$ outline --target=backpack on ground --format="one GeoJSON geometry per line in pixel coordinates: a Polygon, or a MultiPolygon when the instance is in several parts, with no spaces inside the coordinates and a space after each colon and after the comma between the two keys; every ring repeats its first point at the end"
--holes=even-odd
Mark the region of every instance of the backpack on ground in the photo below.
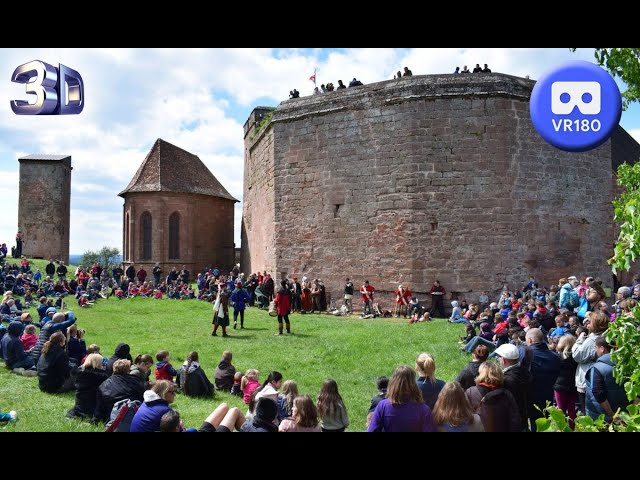
{"type": "Polygon", "coordinates": [[[110,414],[110,419],[106,426],[105,432],[130,432],[131,424],[134,416],[143,402],[136,400],[125,399],[115,403],[110,414]]]}

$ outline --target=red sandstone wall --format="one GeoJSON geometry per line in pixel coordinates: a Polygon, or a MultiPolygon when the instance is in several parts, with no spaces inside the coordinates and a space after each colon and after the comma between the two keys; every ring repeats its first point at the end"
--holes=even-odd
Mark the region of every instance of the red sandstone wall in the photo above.
{"type": "MultiPolygon", "coordinates": [[[[275,241],[274,233],[275,221],[275,207],[276,203],[274,187],[274,129],[269,127],[255,139],[250,132],[245,139],[244,182],[243,205],[243,216],[241,238],[242,245],[241,262],[241,270],[246,274],[265,271],[272,274],[276,274],[275,241]]],[[[284,202],[278,201],[279,208],[285,208],[293,214],[298,206],[284,202]]]]}
{"type": "MultiPolygon", "coordinates": [[[[424,299],[433,281],[438,278],[448,291],[474,300],[482,290],[498,291],[505,282],[513,288],[523,286],[531,272],[542,284],[554,284],[562,276],[589,274],[602,277],[606,286],[611,286],[611,274],[606,262],[611,252],[611,160],[609,143],[590,153],[572,154],[548,146],[532,127],[528,112],[528,93],[533,83],[499,74],[470,80],[445,75],[379,83],[371,86],[283,102],[274,115],[272,136],[266,136],[253,146],[253,152],[273,152],[274,207],[270,208],[245,186],[245,212],[261,212],[262,252],[250,240],[248,257],[262,265],[275,261],[275,272],[321,278],[334,297],[339,297],[347,275],[359,286],[366,278],[379,290],[392,291],[400,281],[424,299]],[[274,237],[275,252],[269,253],[270,236],[274,237]]],[[[270,176],[266,168],[261,191],[271,193],[270,176]]],[[[389,309],[391,294],[385,297],[389,309]]]]}
{"type": "Polygon", "coordinates": [[[129,229],[125,223],[123,232],[130,231],[128,243],[125,238],[123,251],[129,251],[130,255],[125,254],[125,263],[134,263],[138,267],[143,264],[148,273],[155,262],[160,262],[165,276],[175,265],[179,270],[185,264],[192,273],[208,266],[224,269],[231,268],[234,258],[233,224],[234,218],[234,202],[214,197],[191,194],[159,193],[128,193],[125,200],[123,223],[129,214],[129,229]],[[176,211],[180,213],[180,259],[170,259],[168,254],[169,242],[169,216],[176,211]],[[142,261],[141,226],[141,216],[147,210],[152,216],[152,260],[142,261]]]}

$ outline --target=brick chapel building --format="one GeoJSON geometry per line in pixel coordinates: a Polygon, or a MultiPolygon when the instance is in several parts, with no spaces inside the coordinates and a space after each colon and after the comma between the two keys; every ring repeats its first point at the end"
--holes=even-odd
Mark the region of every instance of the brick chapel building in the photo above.
{"type": "Polygon", "coordinates": [[[150,276],[154,262],[159,262],[163,271],[163,277],[175,266],[179,271],[184,264],[193,274],[207,267],[229,269],[233,266],[235,250],[234,239],[234,205],[238,201],[226,190],[198,157],[159,138],[153,146],[129,184],[119,195],[124,198],[123,217],[123,262],[126,267],[133,263],[137,269],[142,265],[150,276]]]}

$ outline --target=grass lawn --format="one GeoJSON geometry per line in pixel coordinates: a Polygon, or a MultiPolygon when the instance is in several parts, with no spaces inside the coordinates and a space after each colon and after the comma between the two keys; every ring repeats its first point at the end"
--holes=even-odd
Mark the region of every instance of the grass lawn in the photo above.
{"type": "MultiPolygon", "coordinates": [[[[196,350],[200,356],[200,363],[211,380],[223,350],[231,350],[234,356],[233,363],[238,370],[258,368],[262,382],[270,370],[279,370],[286,379],[295,379],[301,393],[309,394],[315,400],[324,379],[330,376],[336,380],[352,421],[348,431],[363,431],[371,397],[376,393],[375,381],[380,374],[390,376],[396,366],[403,364],[413,365],[417,355],[424,351],[434,355],[437,365],[437,377],[451,381],[470,358],[458,351],[457,338],[464,334],[462,325],[451,325],[442,319],[410,326],[405,319],[377,319],[361,320],[356,317],[335,317],[328,315],[291,315],[293,336],[276,337],[277,321],[265,312],[252,308],[246,310],[245,330],[229,330],[231,338],[211,337],[212,305],[194,300],[188,301],[140,299],[124,300],[100,300],[92,309],[80,309],[70,297],[72,309],[77,314],[79,327],[87,330],[87,344],[97,343],[106,357],[112,355],[117,342],[130,343],[132,355],[147,353],[155,357],[157,351],[165,349],[171,352],[171,363],[178,369],[189,351],[196,350]]],[[[59,396],[39,392],[37,378],[19,377],[0,367],[0,411],[18,411],[19,422],[2,425],[0,431],[102,431],[102,427],[94,427],[87,422],[65,419],[65,413],[74,403],[73,392],[59,396]]],[[[187,426],[199,426],[207,415],[222,401],[240,407],[244,413],[247,409],[239,398],[216,391],[215,398],[206,400],[188,398],[179,394],[173,407],[180,412],[187,426]]]]}

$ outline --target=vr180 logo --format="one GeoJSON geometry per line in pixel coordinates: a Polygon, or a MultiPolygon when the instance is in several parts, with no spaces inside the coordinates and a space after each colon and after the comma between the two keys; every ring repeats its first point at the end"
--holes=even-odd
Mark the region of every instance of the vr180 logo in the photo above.
{"type": "Polygon", "coordinates": [[[19,66],[13,71],[11,82],[25,84],[26,94],[33,94],[37,97],[34,104],[23,100],[14,100],[10,101],[13,112],[18,115],[57,115],[78,114],[82,112],[85,102],[83,81],[81,75],[76,71],[60,63],[58,68],[38,60],[34,60],[19,66]]]}
{"type": "Polygon", "coordinates": [[[560,149],[575,152],[587,151],[600,145],[608,139],[618,124],[621,114],[621,96],[618,88],[611,76],[605,70],[590,62],[577,61],[565,64],[544,75],[536,84],[532,92],[530,106],[531,116],[534,126],[547,142],[560,149]]]}

